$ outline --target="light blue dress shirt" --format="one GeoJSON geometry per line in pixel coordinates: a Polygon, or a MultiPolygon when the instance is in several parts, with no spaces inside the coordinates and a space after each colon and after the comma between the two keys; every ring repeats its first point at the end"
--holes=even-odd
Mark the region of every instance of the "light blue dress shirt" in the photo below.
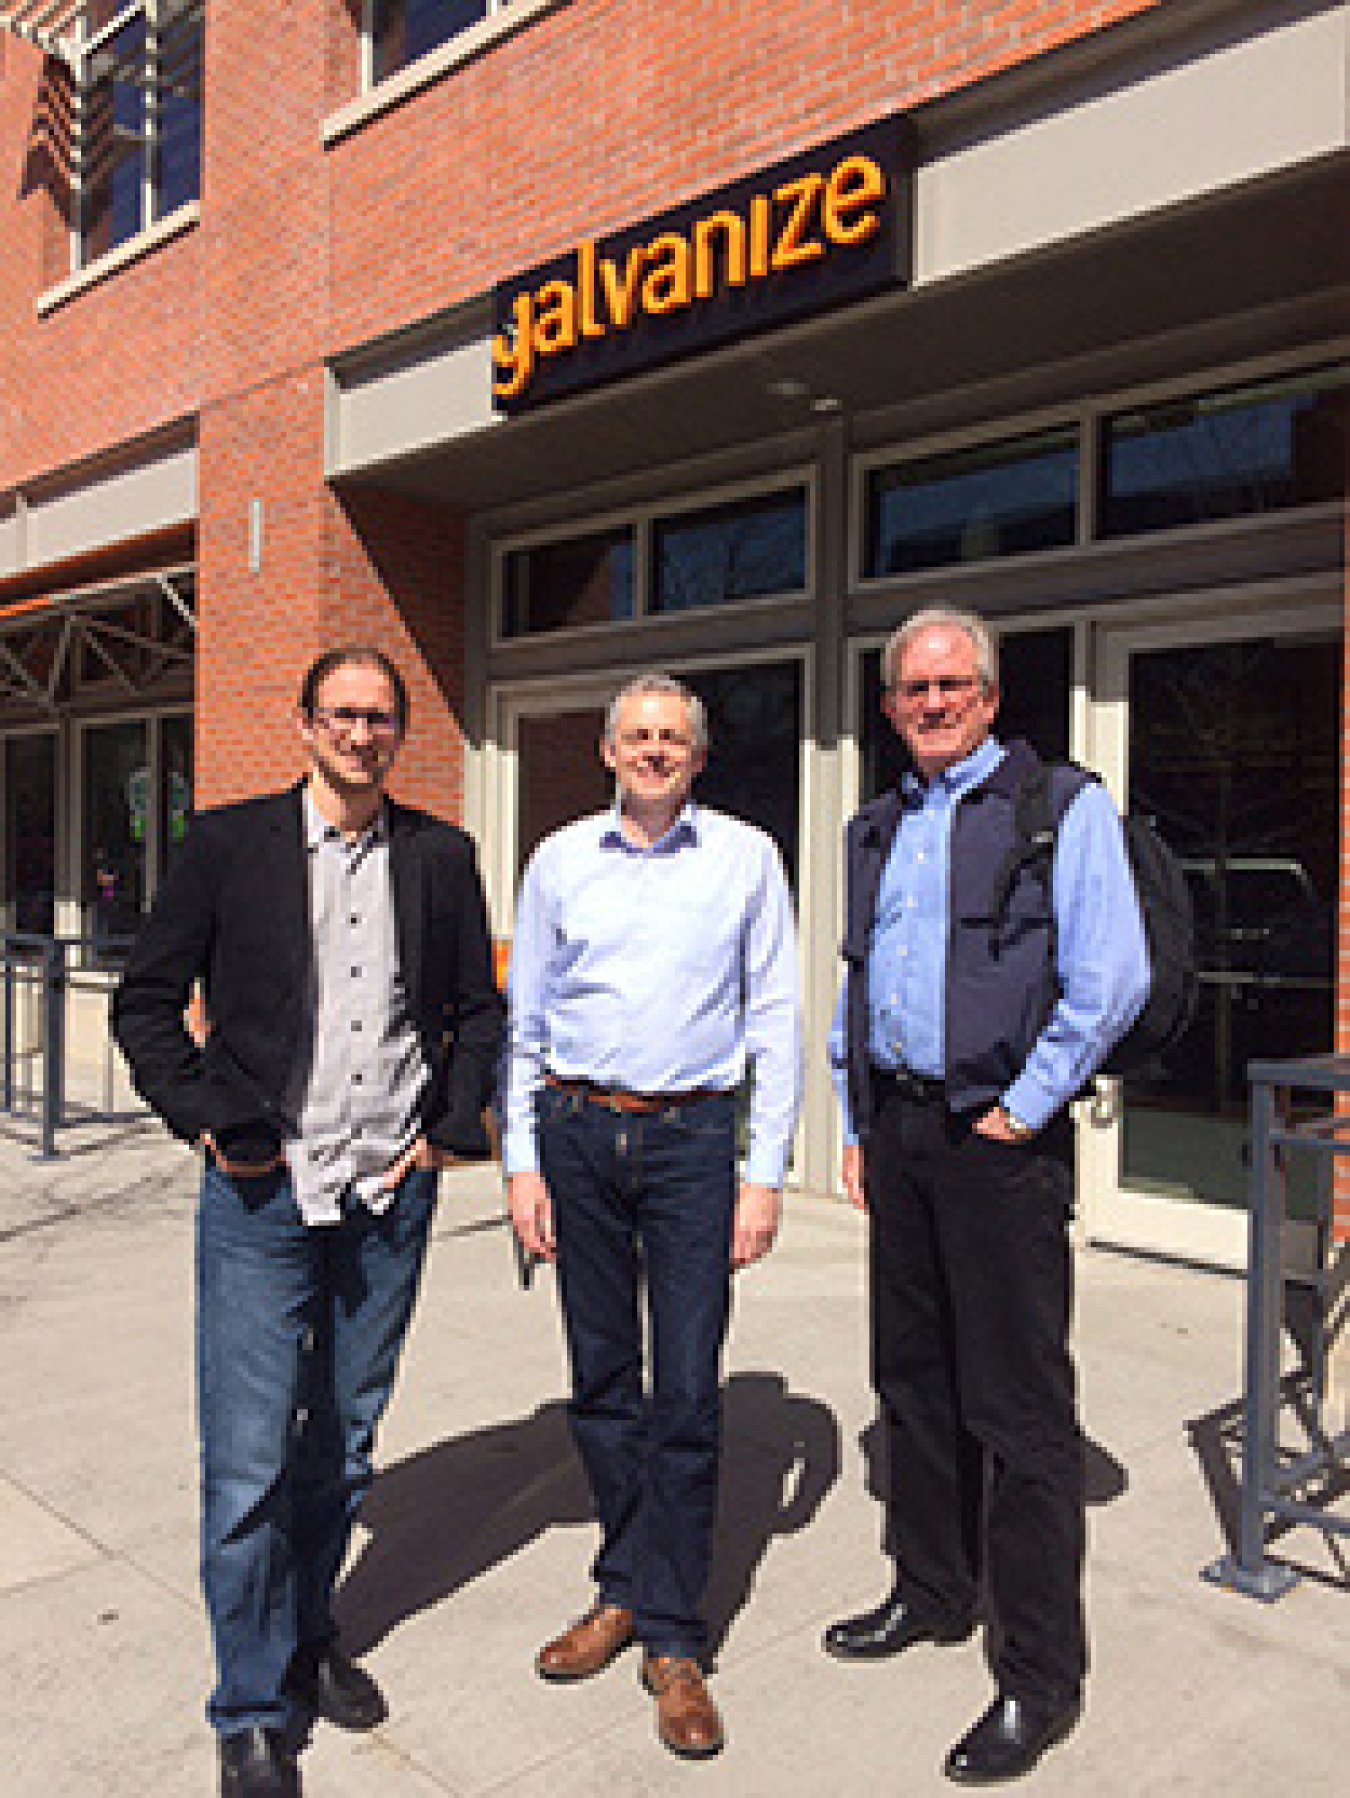
{"type": "Polygon", "coordinates": [[[564,827],[546,838],[529,861],[518,896],[509,977],[509,1031],[504,1162],[507,1174],[538,1169],[534,1102],[545,1072],[647,1094],[734,1088],[754,1069],[744,1180],[777,1188],[782,1184],[801,1094],[801,1051],[795,930],[790,896],[777,848],[765,833],[741,821],[690,802],[667,834],[651,847],[635,846],[622,833],[617,812],[594,815],[564,827]]]}
{"type": "MultiPolygon", "coordinates": [[[[1001,1098],[1009,1113],[1038,1130],[1079,1091],[1136,1017],[1148,992],[1149,970],[1145,933],[1118,813],[1104,786],[1092,781],[1077,795],[1063,816],[1056,839],[1051,888],[1061,994],[1024,1067],[1001,1098]]],[[[869,1051],[875,1064],[939,1078],[945,1073],[945,1004],[949,909],[949,853],[953,819],[959,798],[991,775],[1006,751],[989,737],[965,759],[924,784],[908,776],[907,803],[886,865],[868,947],[869,1051]]],[[[846,1142],[855,1142],[847,1095],[844,993],[842,986],[828,1043],[834,1084],[843,1113],[846,1142]]]]}

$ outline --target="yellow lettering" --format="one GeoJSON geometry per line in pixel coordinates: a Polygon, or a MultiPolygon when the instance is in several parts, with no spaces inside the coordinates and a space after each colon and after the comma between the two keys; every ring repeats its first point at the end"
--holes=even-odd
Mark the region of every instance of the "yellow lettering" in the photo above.
{"type": "Polygon", "coordinates": [[[661,233],[646,247],[646,260],[650,271],[643,284],[642,297],[644,310],[652,314],[662,314],[687,307],[691,299],[690,272],[690,248],[687,239],[677,233],[661,233]]]}
{"type": "Polygon", "coordinates": [[[550,279],[539,288],[535,297],[536,316],[534,333],[535,349],[540,356],[547,356],[574,348],[577,341],[577,318],[576,293],[570,282],[550,279]]]}
{"type": "Polygon", "coordinates": [[[750,224],[750,275],[752,279],[764,279],[769,271],[769,248],[770,202],[768,195],[756,194],[751,201],[750,224]]]}
{"type": "Polygon", "coordinates": [[[865,209],[882,200],[886,191],[886,175],[872,159],[860,155],[845,158],[832,171],[826,184],[822,207],[825,234],[830,241],[842,245],[862,244],[879,229],[881,221],[876,212],[865,209]],[[849,221],[851,216],[860,212],[861,216],[849,221]]]}
{"type": "Polygon", "coordinates": [[[823,184],[823,179],[817,172],[784,184],[775,190],[775,200],[791,204],[792,208],[776,240],[771,266],[775,272],[823,257],[824,248],[818,239],[803,237],[823,184]]]}
{"type": "Polygon", "coordinates": [[[714,257],[715,253],[714,237],[719,233],[725,238],[726,280],[728,287],[743,287],[746,277],[746,231],[744,221],[731,211],[720,211],[696,222],[694,227],[695,267],[694,291],[699,300],[712,296],[715,285],[714,257]]]}
{"type": "Polygon", "coordinates": [[[580,311],[580,336],[589,339],[602,338],[606,333],[606,325],[597,317],[596,254],[594,241],[584,240],[577,249],[578,273],[578,292],[580,311]]]}
{"type": "Polygon", "coordinates": [[[624,331],[632,321],[638,285],[645,254],[643,247],[639,245],[631,249],[626,260],[623,282],[619,284],[616,264],[608,258],[602,259],[598,267],[609,315],[617,329],[624,331]]]}
{"type": "Polygon", "coordinates": [[[502,379],[494,374],[493,391],[497,397],[507,399],[519,394],[529,382],[534,366],[533,296],[526,293],[517,296],[513,305],[513,318],[507,329],[493,338],[492,355],[495,368],[502,371],[502,379]]]}

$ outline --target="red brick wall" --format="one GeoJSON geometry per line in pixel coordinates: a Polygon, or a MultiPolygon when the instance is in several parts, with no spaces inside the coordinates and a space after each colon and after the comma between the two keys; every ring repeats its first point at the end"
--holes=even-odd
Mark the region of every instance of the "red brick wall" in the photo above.
{"type": "Polygon", "coordinates": [[[332,151],[332,346],[345,347],[491,286],[499,277],[566,249],[579,235],[640,218],[801,148],[991,74],[1108,23],[1148,10],[1159,0],[1048,4],[1041,0],[915,0],[908,4],[858,5],[839,0],[579,0],[338,143],[332,151]]]}
{"type": "Polygon", "coordinates": [[[324,356],[443,307],[591,231],[662,209],[684,194],[1037,53],[1158,1],[1054,5],[997,0],[859,7],[841,0],[715,0],[672,7],[664,0],[577,0],[325,151],[320,121],[358,90],[358,0],[297,0],[260,29],[256,9],[209,0],[201,226],[39,319],[35,296],[66,272],[66,221],[61,214],[63,80],[32,48],[1,38],[0,155],[10,174],[0,214],[0,490],[195,412],[200,440],[198,788],[207,802],[287,779],[298,763],[288,715],[300,672],[310,656],[340,634],[385,643],[409,662],[417,706],[403,789],[453,813],[462,807],[463,527],[391,497],[338,502],[322,481],[324,356]],[[249,503],[264,499],[262,569],[247,569],[249,503]]]}

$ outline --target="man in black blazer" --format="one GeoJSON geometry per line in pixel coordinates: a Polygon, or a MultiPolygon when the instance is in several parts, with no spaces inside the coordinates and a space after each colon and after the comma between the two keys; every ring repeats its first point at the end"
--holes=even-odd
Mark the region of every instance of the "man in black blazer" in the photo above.
{"type": "Polygon", "coordinates": [[[439,1166],[488,1153],[484,1119],[502,1033],[484,900],[471,841],[461,830],[388,799],[383,789],[408,727],[407,687],[381,651],[345,647],[322,655],[305,676],[296,720],[310,768],[296,788],[199,814],[137,941],[114,1002],[114,1029],[138,1090],[174,1133],[205,1154],[197,1228],[199,1422],[202,1446],[202,1570],[219,1674],[207,1710],[218,1737],[224,1798],[299,1794],[295,1725],[316,1714],[348,1728],[372,1728],[386,1713],[378,1687],[338,1651],[330,1601],[358,1503],[371,1482],[374,1430],[386,1406],[426,1251],[439,1166]],[[200,981],[205,1027],[189,1030],[186,1009],[200,981]]]}

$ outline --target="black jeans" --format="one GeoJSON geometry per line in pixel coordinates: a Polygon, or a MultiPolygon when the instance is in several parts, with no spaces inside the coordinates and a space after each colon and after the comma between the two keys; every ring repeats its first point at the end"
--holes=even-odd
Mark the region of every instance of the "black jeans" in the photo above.
{"type": "Polygon", "coordinates": [[[593,1571],[602,1600],[632,1609],[638,1639],[653,1653],[697,1655],[706,1643],[702,1604],[708,1575],[720,1460],[720,1357],[729,1314],[731,1232],[736,1191],[734,1098],[727,1096],[675,1104],[645,1115],[617,1114],[575,1095],[545,1086],[538,1101],[541,1166],[554,1206],[559,1287],[572,1370],[571,1427],[596,1503],[603,1538],[593,1571]],[[644,1389],[640,1277],[646,1284],[652,1359],[650,1390],[644,1389]]]}
{"type": "Polygon", "coordinates": [[[864,1171],[871,1222],[871,1305],[873,1380],[881,1405],[888,1459],[889,1528],[901,1587],[917,1611],[941,1621],[967,1619],[975,1609],[983,1575],[993,1615],[994,1671],[1001,1689],[1025,1700],[1060,1705],[1077,1696],[1087,1665],[1081,1586],[1085,1531],[1083,1457],[1068,1336],[1073,1295],[1069,1234],[1072,1188],[1070,1125],[1063,1117],[1037,1138],[1011,1146],[984,1138],[940,1103],[915,1101],[880,1080],[864,1171]]]}

